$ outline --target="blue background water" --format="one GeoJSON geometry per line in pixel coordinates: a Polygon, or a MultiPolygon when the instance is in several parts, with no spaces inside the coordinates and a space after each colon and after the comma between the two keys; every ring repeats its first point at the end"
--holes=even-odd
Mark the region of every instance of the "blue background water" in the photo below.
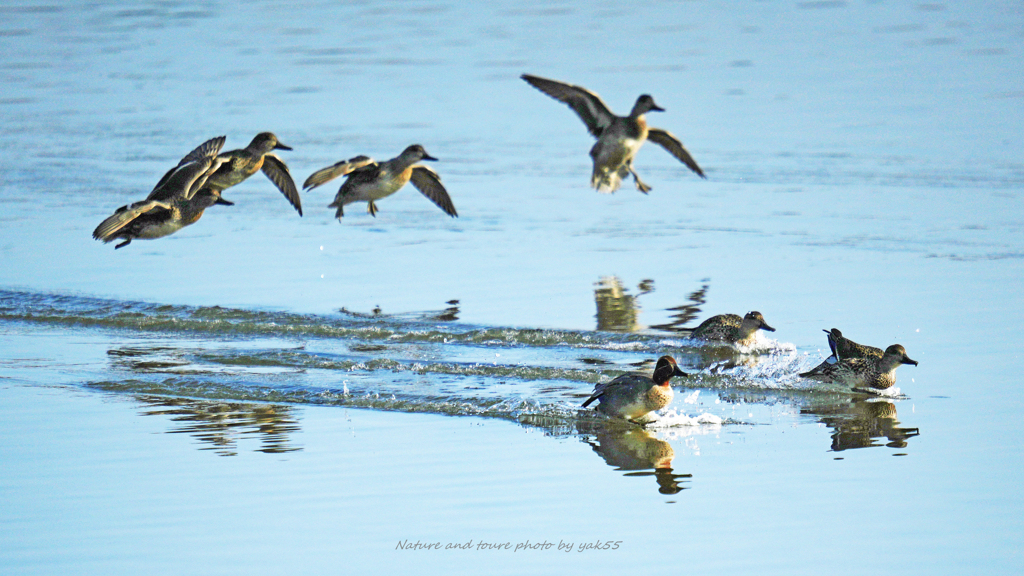
{"type": "MultiPolygon", "coordinates": [[[[567,3],[433,3],[9,3],[1,7],[0,284],[9,310],[40,299],[60,310],[52,324],[9,313],[0,327],[2,416],[0,565],[6,573],[325,571],[367,566],[434,572],[673,568],[856,573],[1021,572],[1020,368],[1024,82],[1021,77],[1024,14],[1016,3],[749,2],[567,3]],[[458,326],[587,331],[595,329],[595,284],[614,275],[633,297],[639,326],[664,324],[693,291],[708,286],[699,317],[758,309],[776,329],[779,356],[734,369],[719,383],[686,343],[656,335],[636,347],[599,332],[592,351],[569,347],[367,343],[301,333],[241,334],[80,323],[72,303],[54,303],[48,293],[95,296],[139,314],[135,302],[310,314],[313,322],[380,307],[403,330],[417,331],[422,315],[458,299],[458,326]],[[143,197],[165,170],[199,142],[222,133],[237,148],[265,129],[295,149],[281,154],[299,181],[317,168],[360,153],[386,159],[415,141],[431,152],[461,217],[450,219],[410,188],[380,202],[376,219],[353,204],[341,225],[332,219],[333,185],[303,195],[305,217],[299,218],[261,174],[225,193],[237,206],[212,208],[197,224],[171,237],[117,250],[88,238],[95,225],[118,206],[143,197]],[[533,402],[568,407],[598,379],[663,351],[682,354],[705,378],[679,386],[674,410],[719,414],[728,424],[664,429],[657,436],[672,446],[683,492],[662,495],[654,476],[631,476],[595,453],[596,434],[508,423],[533,402]],[[817,361],[833,325],[862,343],[904,345],[921,366],[899,369],[898,423],[920,432],[901,445],[832,452],[835,426],[819,390],[808,399],[788,375],[817,361]],[[645,146],[634,165],[654,191],[603,196],[588,189],[590,138],[572,112],[519,80],[524,71],[587,86],[622,114],[643,91],[668,110],[648,120],[678,135],[710,177],[703,182],[654,145],[645,146]],[[469,401],[474,387],[516,405],[498,419],[358,410],[309,398],[347,382],[361,392],[412,387],[418,400],[469,401]],[[525,540],[623,540],[621,550],[570,554],[394,551],[398,540],[525,540]],[[443,370],[488,362],[510,366],[511,376],[443,374],[443,370]],[[263,394],[283,396],[277,416],[265,418],[244,407],[263,394]],[[155,398],[200,397],[197,405],[162,409],[155,398]],[[278,434],[266,427],[283,426],[288,450],[259,451],[278,434]],[[698,405],[681,402],[691,388],[702,390],[698,405]],[[281,349],[301,357],[290,365],[273,356],[281,349]],[[355,367],[315,368],[317,357],[355,367]],[[141,350],[145,367],[119,361],[141,350]]],[[[840,401],[843,418],[869,408],[840,401]]]]}

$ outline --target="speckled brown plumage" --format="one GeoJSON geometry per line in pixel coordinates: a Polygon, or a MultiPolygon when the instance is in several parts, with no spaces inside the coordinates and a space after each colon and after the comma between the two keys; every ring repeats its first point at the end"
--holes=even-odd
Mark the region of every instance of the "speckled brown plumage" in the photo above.
{"type": "Polygon", "coordinates": [[[776,330],[767,324],[760,312],[750,311],[743,317],[733,314],[726,314],[714,316],[706,320],[693,330],[691,337],[695,339],[726,342],[741,345],[752,345],[756,339],[756,331],[760,329],[772,332],[776,330]]]}

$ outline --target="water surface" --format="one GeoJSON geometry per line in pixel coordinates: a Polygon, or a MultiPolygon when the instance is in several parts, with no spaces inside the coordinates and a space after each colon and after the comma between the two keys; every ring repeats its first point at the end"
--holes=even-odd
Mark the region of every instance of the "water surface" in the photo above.
{"type": "Polygon", "coordinates": [[[321,573],[366,566],[427,573],[686,569],[778,573],[1019,573],[1022,528],[1019,357],[1024,247],[1021,11],[1012,2],[975,5],[852,2],[591,4],[570,1],[462,6],[427,1],[411,3],[10,4],[0,8],[0,121],[6,136],[0,161],[0,500],[0,565],[5,573],[321,573]],[[269,129],[295,150],[280,152],[298,182],[320,167],[361,153],[388,159],[413,142],[429,150],[461,216],[451,220],[410,187],[380,202],[375,219],[353,204],[340,224],[332,218],[333,184],[304,194],[301,219],[261,174],[224,193],[236,206],[211,208],[199,222],[166,239],[135,242],[119,251],[90,239],[92,228],[119,206],[144,197],[161,175],[199,142],[224,133],[232,149],[269,129]],[[588,188],[590,137],[571,111],[518,79],[525,72],[587,86],[622,114],[642,92],[667,109],[648,120],[678,135],[709,176],[704,182],[653,144],[642,149],[634,165],[654,191],[600,195],[588,188]],[[903,344],[920,365],[897,370],[899,395],[873,399],[795,377],[828,354],[823,330],[834,327],[866,345],[903,344]],[[675,381],[676,400],[647,430],[613,424],[577,408],[597,382],[639,369],[668,352],[693,376],[675,381]],[[715,314],[759,310],[776,330],[751,349],[703,345],[679,331],[715,314]],[[395,549],[402,542],[474,544],[469,550],[395,549]],[[517,551],[476,546],[527,541],[557,546],[517,551]]]}

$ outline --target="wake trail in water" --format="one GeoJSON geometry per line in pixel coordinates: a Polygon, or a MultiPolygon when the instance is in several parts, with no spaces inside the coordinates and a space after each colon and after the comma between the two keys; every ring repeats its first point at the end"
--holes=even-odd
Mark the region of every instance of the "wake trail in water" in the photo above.
{"type": "Polygon", "coordinates": [[[484,416],[543,423],[550,428],[563,428],[598,415],[578,408],[596,384],[630,371],[651,372],[654,358],[671,353],[690,376],[672,381],[678,395],[659,425],[682,426],[713,423],[686,417],[685,390],[709,390],[718,397],[765,403],[790,402],[805,395],[833,395],[841,392],[795,376],[809,361],[792,345],[764,339],[748,349],[698,343],[674,334],[634,333],[479,326],[439,320],[436,312],[395,316],[354,314],[342,311],[329,315],[173,305],[8,290],[0,292],[0,321],[13,325],[80,330],[128,336],[108,346],[100,377],[87,380],[86,387],[111,392],[273,403],[352,406],[384,410],[484,416]]]}

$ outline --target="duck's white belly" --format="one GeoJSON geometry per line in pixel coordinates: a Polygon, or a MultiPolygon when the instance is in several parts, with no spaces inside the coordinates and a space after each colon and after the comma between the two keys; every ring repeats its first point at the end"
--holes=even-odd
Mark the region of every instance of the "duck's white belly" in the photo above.
{"type": "Polygon", "coordinates": [[[607,172],[616,172],[631,160],[643,144],[644,140],[631,138],[616,138],[618,139],[598,140],[591,151],[595,170],[601,169],[607,172]]]}
{"type": "Polygon", "coordinates": [[[410,179],[401,173],[396,175],[383,174],[371,181],[355,183],[343,197],[344,204],[347,204],[359,201],[375,201],[389,196],[400,190],[410,179]]]}
{"type": "Polygon", "coordinates": [[[161,238],[172,234],[182,229],[185,225],[180,219],[172,219],[159,224],[152,224],[143,228],[136,238],[143,239],[152,239],[161,238]]]}

